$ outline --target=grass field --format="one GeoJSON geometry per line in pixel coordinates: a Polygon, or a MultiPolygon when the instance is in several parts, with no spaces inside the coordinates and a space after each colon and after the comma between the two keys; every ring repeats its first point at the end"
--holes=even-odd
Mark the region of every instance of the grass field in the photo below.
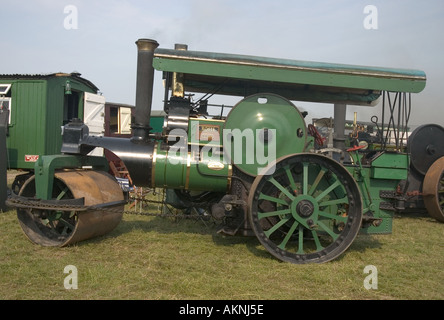
{"type": "Polygon", "coordinates": [[[321,265],[295,265],[281,262],[272,257],[259,243],[256,238],[226,237],[216,234],[216,226],[200,221],[154,217],[126,214],[116,229],[107,235],[63,248],[51,248],[34,245],[23,234],[14,211],[0,213],[0,299],[5,300],[69,300],[73,299],[102,300],[106,299],[193,300],[234,300],[335,299],[359,300],[364,299],[427,299],[444,300],[444,246],[443,241],[444,225],[424,215],[411,215],[395,216],[393,234],[381,236],[359,236],[348,250],[336,260],[321,265]],[[69,273],[63,273],[67,265],[75,266],[78,273],[78,289],[65,289],[64,282],[69,273]],[[364,273],[364,268],[369,265],[376,266],[377,274],[377,289],[366,289],[363,282],[369,274],[364,273]]]}

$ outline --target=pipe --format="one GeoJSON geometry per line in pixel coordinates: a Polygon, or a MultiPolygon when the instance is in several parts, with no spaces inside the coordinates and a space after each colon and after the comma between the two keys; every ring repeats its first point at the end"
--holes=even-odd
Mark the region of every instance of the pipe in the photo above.
{"type": "Polygon", "coordinates": [[[95,136],[90,136],[88,127],[80,121],[73,121],[63,127],[62,147],[61,152],[65,154],[75,154],[86,155],[97,146],[108,150],[112,152],[123,161],[128,170],[134,184],[139,187],[151,186],[151,172],[155,142],[154,140],[146,141],[143,143],[134,143],[133,140],[126,138],[95,136]]]}
{"type": "Polygon", "coordinates": [[[144,142],[149,140],[149,131],[151,130],[150,123],[150,119],[152,100],[154,76],[154,69],[152,65],[155,50],[159,45],[156,40],[146,39],[138,39],[136,43],[138,51],[137,68],[135,114],[134,118],[132,122],[133,136],[131,139],[134,142],[144,142]]]}
{"type": "MultiPolygon", "coordinates": [[[[172,96],[174,97],[178,97],[183,98],[184,94],[183,73],[174,72],[173,74],[172,89],[172,96]]],[[[181,50],[185,51],[188,50],[188,46],[185,44],[175,44],[175,50],[181,50]]]]}
{"type": "Polygon", "coordinates": [[[333,147],[338,149],[345,150],[345,135],[346,113],[346,105],[344,104],[334,104],[334,130],[333,147]]]}

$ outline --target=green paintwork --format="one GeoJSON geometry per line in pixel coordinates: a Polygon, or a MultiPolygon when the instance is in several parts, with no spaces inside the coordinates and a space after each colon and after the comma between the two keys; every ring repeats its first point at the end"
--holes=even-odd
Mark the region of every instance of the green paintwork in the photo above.
{"type": "Polygon", "coordinates": [[[152,116],[150,119],[150,125],[152,128],[151,132],[156,133],[162,132],[163,125],[164,121],[164,117],[152,116]]]}
{"type": "Polygon", "coordinates": [[[249,175],[256,176],[262,167],[266,167],[268,164],[282,156],[294,153],[301,153],[306,149],[307,141],[307,135],[305,122],[303,117],[296,107],[289,101],[282,97],[272,94],[262,94],[250,96],[246,98],[237,104],[228,114],[226,122],[224,126],[224,130],[231,130],[233,138],[230,139],[225,133],[226,139],[223,146],[235,165],[241,170],[249,175]],[[270,142],[266,143],[260,137],[265,128],[271,130],[276,130],[270,133],[271,138],[270,142]],[[269,147],[271,143],[275,143],[275,155],[271,160],[273,149],[269,147]],[[258,148],[265,152],[258,152],[258,148]]]}
{"type": "Polygon", "coordinates": [[[362,166],[360,160],[361,154],[357,152],[350,152],[355,164],[345,166],[354,177],[360,189],[363,202],[363,213],[371,212],[374,218],[382,218],[382,223],[378,226],[371,226],[361,229],[361,233],[366,234],[388,234],[392,232],[393,211],[381,209],[380,204],[388,200],[380,198],[380,191],[388,191],[396,190],[400,180],[406,179],[408,174],[408,157],[406,154],[390,152],[384,152],[377,156],[372,162],[370,166],[362,166]]]}
{"type": "Polygon", "coordinates": [[[163,111],[157,110],[152,110],[151,112],[150,121],[150,125],[152,129],[151,132],[154,133],[161,133],[163,130],[164,121],[166,113],[162,110],[163,111]]]}
{"type": "Polygon", "coordinates": [[[400,180],[407,179],[409,163],[409,159],[407,154],[385,152],[372,161],[371,177],[375,179],[396,179],[400,180]]]}
{"type": "Polygon", "coordinates": [[[230,165],[224,162],[223,156],[216,156],[209,158],[204,157],[199,159],[200,148],[196,145],[191,147],[191,152],[188,152],[188,147],[181,153],[179,149],[177,151],[173,150],[168,151],[162,150],[161,144],[158,144],[156,152],[154,167],[154,186],[157,187],[173,189],[182,189],[198,191],[228,192],[231,172],[230,165]],[[211,165],[217,165],[217,169],[211,169],[211,165]]]}
{"type": "Polygon", "coordinates": [[[79,101],[79,117],[83,118],[83,92],[97,93],[97,89],[94,85],[85,79],[67,74],[54,74],[41,76],[0,75],[0,84],[12,84],[10,91],[11,103],[11,122],[9,126],[9,135],[7,139],[8,155],[8,168],[15,169],[33,169],[36,156],[43,155],[58,154],[62,143],[61,130],[64,117],[65,89],[66,81],[70,82],[72,92],[78,95],[79,101]],[[28,155],[33,157],[24,157],[28,155]]]}
{"type": "Polygon", "coordinates": [[[282,95],[291,100],[297,100],[327,102],[331,101],[346,102],[350,104],[371,104],[380,96],[379,90],[390,91],[419,93],[425,88],[426,76],[424,72],[419,70],[412,70],[315,62],[218,53],[164,49],[158,48],[155,52],[153,66],[159,71],[179,72],[184,74],[184,85],[187,91],[210,92],[210,88],[218,88],[218,94],[230,94],[244,96],[259,92],[273,92],[282,95]]]}
{"type": "Polygon", "coordinates": [[[46,200],[52,199],[51,198],[53,188],[54,174],[55,170],[59,169],[74,168],[81,168],[87,166],[91,166],[93,170],[108,171],[108,161],[103,157],[82,156],[72,155],[47,155],[45,156],[40,156],[35,165],[36,198],[46,200]]]}

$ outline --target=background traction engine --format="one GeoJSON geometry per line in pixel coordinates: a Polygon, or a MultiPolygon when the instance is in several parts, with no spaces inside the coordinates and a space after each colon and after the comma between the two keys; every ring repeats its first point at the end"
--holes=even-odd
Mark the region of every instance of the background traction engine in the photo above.
{"type": "MultiPolygon", "coordinates": [[[[29,240],[44,246],[63,246],[104,234],[115,228],[121,219],[126,199],[116,180],[107,173],[106,159],[86,155],[97,146],[111,151],[124,162],[135,186],[174,190],[177,196],[208,208],[214,218],[223,222],[219,232],[230,235],[255,235],[263,246],[278,259],[293,263],[325,262],[336,258],[348,248],[359,233],[382,234],[391,232],[393,212],[407,208],[411,199],[405,196],[407,191],[419,190],[416,195],[422,194],[422,178],[409,179],[410,158],[408,153],[362,150],[357,147],[349,148],[350,161],[339,161],[316,152],[315,139],[309,133],[303,116],[291,101],[276,93],[252,93],[235,105],[226,117],[206,117],[204,103],[198,107],[183,92],[180,72],[168,73],[166,91],[171,88],[172,96],[165,100],[166,117],[162,134],[152,134],[149,130],[154,73],[153,62],[156,52],[162,57],[163,51],[156,51],[158,44],[155,40],[141,39],[136,42],[138,49],[136,103],[136,112],[132,124],[133,138],[91,137],[87,127],[80,121],[71,122],[64,127],[62,155],[40,157],[35,168],[35,176],[26,181],[18,197],[9,199],[9,205],[17,207],[18,219],[29,240]]],[[[424,184],[425,201],[433,216],[442,221],[442,196],[444,164],[442,148],[428,147],[433,156],[425,171],[417,173],[427,178],[424,184]]],[[[412,155],[414,168],[418,169],[417,160],[412,155]]]]}

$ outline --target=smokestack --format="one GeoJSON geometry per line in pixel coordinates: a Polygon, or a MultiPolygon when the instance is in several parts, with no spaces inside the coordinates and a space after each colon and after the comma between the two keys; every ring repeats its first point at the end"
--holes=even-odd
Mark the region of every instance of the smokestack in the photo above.
{"type": "Polygon", "coordinates": [[[150,138],[148,136],[151,129],[150,124],[150,118],[152,101],[154,74],[154,69],[152,65],[154,55],[154,51],[159,45],[156,40],[146,39],[140,39],[136,41],[137,49],[138,47],[137,70],[136,96],[135,109],[135,115],[132,124],[133,133],[132,142],[139,142],[146,141],[150,138]]]}

